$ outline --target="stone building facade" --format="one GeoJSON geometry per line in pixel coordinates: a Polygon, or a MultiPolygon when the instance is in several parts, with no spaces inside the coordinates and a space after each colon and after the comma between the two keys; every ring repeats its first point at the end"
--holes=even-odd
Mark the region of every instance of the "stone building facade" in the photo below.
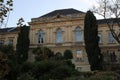
{"type": "MultiPolygon", "coordinates": [[[[75,64],[76,68],[77,69],[81,71],[90,71],[90,67],[85,49],[84,38],[84,24],[85,12],[83,12],[73,9],[64,9],[60,10],[56,10],[44,15],[37,18],[32,18],[30,23],[29,21],[30,29],[30,36],[29,34],[30,39],[30,51],[29,56],[30,60],[34,60],[33,59],[31,51],[31,49],[35,48],[39,46],[47,47],[51,49],[55,54],[58,52],[59,52],[63,54],[65,50],[71,50],[73,54],[73,57],[72,62],[75,64]]],[[[115,41],[110,32],[109,29],[105,23],[104,20],[98,20],[99,27],[98,28],[99,32],[98,36],[100,37],[99,45],[101,49],[101,51],[105,57],[104,60],[105,62],[118,63],[120,62],[120,45],[115,41]]],[[[0,35],[0,42],[3,40],[5,42],[11,41],[8,39],[14,39],[13,45],[15,46],[16,44],[17,38],[17,33],[18,31],[13,29],[14,31],[9,32],[3,35],[1,31],[0,35]]],[[[120,29],[116,26],[115,25],[115,30],[118,31],[120,31],[120,29]]],[[[0,30],[2,31],[3,29],[0,30]]]]}
{"type": "Polygon", "coordinates": [[[13,27],[11,28],[6,28],[0,29],[0,45],[13,45],[15,49],[16,47],[18,34],[18,28],[13,27]]]}

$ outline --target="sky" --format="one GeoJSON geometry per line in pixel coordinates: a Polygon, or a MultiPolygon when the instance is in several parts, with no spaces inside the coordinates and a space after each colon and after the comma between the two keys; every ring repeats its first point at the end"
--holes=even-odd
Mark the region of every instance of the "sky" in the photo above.
{"type": "Polygon", "coordinates": [[[61,9],[65,9],[72,8],[76,9],[80,11],[87,12],[88,9],[89,11],[90,7],[91,9],[93,5],[97,5],[96,0],[12,0],[14,1],[13,4],[13,10],[10,14],[8,24],[7,22],[7,27],[16,27],[17,25],[18,19],[22,17],[23,18],[25,22],[23,24],[29,25],[28,24],[29,21],[30,23],[31,19],[32,18],[36,18],[48,13],[55,10],[61,9]]]}

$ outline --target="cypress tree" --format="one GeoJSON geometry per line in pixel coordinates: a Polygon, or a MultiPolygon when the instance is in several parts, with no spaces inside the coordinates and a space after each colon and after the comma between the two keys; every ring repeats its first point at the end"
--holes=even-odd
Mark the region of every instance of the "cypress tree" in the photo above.
{"type": "Polygon", "coordinates": [[[98,34],[98,25],[96,19],[96,18],[92,12],[91,11],[87,11],[85,18],[84,25],[84,36],[85,46],[86,52],[88,56],[88,60],[90,64],[92,72],[94,70],[101,70],[102,68],[102,63],[103,59],[98,43],[99,39],[98,34]]]}
{"type": "Polygon", "coordinates": [[[25,26],[20,27],[20,31],[18,35],[17,41],[16,50],[17,60],[19,64],[20,62],[20,64],[24,62],[28,59],[28,55],[29,45],[30,41],[29,40],[29,27],[24,25],[25,26]]]}

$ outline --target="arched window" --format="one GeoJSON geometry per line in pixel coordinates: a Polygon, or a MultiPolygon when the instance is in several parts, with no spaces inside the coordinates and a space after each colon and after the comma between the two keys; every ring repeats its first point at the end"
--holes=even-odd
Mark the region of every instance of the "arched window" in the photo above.
{"type": "Polygon", "coordinates": [[[76,42],[81,42],[82,40],[82,32],[80,27],[77,27],[75,30],[75,38],[76,42]]]}
{"type": "Polygon", "coordinates": [[[56,34],[56,42],[58,43],[62,43],[62,30],[61,29],[57,29],[56,34]]]}
{"type": "Polygon", "coordinates": [[[44,33],[41,29],[38,33],[38,43],[44,43],[44,33]]]}

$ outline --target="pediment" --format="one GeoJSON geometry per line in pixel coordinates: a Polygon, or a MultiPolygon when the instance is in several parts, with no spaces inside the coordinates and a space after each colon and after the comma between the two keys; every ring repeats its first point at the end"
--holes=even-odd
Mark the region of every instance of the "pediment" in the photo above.
{"type": "Polygon", "coordinates": [[[49,18],[48,21],[52,22],[56,22],[68,20],[71,19],[69,17],[57,14],[57,15],[54,16],[49,18]]]}
{"type": "Polygon", "coordinates": [[[57,22],[64,21],[73,20],[77,19],[84,18],[85,15],[83,14],[84,15],[80,14],[72,14],[66,15],[56,14],[56,15],[49,17],[41,17],[32,19],[32,22],[37,22],[41,23],[50,22],[57,22]]]}

